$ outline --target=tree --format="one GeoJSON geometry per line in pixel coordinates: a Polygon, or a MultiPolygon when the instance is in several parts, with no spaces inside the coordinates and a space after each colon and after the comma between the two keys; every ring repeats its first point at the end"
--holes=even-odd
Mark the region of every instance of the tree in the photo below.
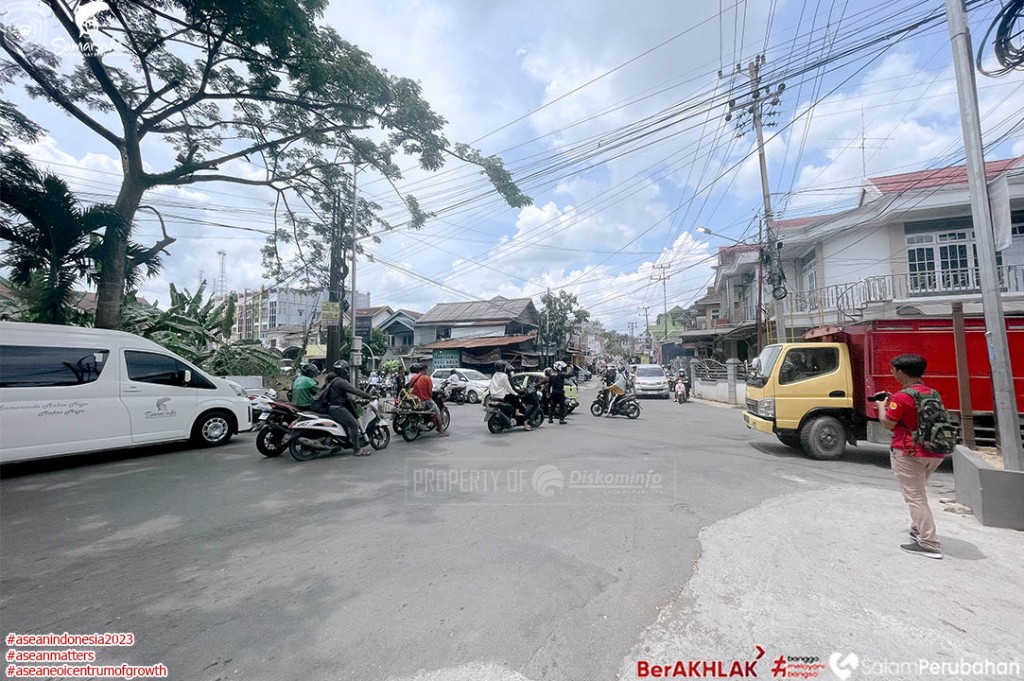
{"type": "Polygon", "coordinates": [[[589,312],[579,306],[576,295],[564,290],[559,290],[555,295],[549,291],[542,296],[542,309],[540,315],[540,324],[539,335],[542,340],[541,345],[550,347],[559,359],[566,354],[571,335],[579,325],[590,319],[589,312]]]}
{"type": "MultiPolygon", "coordinates": [[[[339,188],[347,185],[348,176],[340,161],[368,164],[391,182],[402,177],[395,158],[400,152],[417,156],[420,167],[434,172],[450,156],[478,165],[510,206],[529,204],[497,157],[485,157],[468,146],[449,143],[442,132],[445,122],[421,97],[419,84],[378,69],[366,54],[327,27],[316,25],[328,0],[278,0],[269,3],[244,0],[142,0],[107,4],[87,22],[78,21],[68,0],[44,0],[64,32],[79,49],[72,69],[64,68],[58,55],[42,46],[28,43],[11,27],[0,31],[0,45],[12,61],[0,63],[0,71],[26,79],[30,95],[45,98],[118,150],[124,176],[113,206],[130,225],[145,193],[153,187],[223,181],[272,188],[296,225],[288,200],[298,198],[314,209],[329,205],[339,188]],[[161,143],[177,152],[174,162],[162,170],[146,170],[147,153],[161,143]],[[265,169],[263,178],[232,167],[230,163],[244,159],[265,169]],[[104,59],[112,52],[127,53],[124,67],[108,64],[104,59]]],[[[98,327],[118,327],[128,251],[115,243],[105,253],[99,290],[98,327]]],[[[416,227],[427,218],[412,195],[403,198],[416,227]]],[[[289,239],[288,230],[276,230],[284,241],[289,239]]]]}
{"type": "Polygon", "coordinates": [[[605,353],[608,357],[619,358],[629,358],[632,354],[631,343],[631,337],[627,334],[622,333],[612,330],[602,331],[601,336],[604,342],[605,353]]]}
{"type": "Polygon", "coordinates": [[[76,309],[77,295],[75,285],[92,274],[112,243],[123,243],[129,258],[129,274],[136,285],[142,277],[155,275],[160,269],[159,255],[133,242],[126,243],[129,230],[121,215],[108,204],[98,204],[83,208],[64,180],[54,174],[42,173],[20,152],[8,150],[0,153],[0,239],[8,243],[6,251],[0,259],[0,265],[11,269],[10,280],[25,304],[24,320],[58,324],[81,323],[81,315],[76,309]]]}

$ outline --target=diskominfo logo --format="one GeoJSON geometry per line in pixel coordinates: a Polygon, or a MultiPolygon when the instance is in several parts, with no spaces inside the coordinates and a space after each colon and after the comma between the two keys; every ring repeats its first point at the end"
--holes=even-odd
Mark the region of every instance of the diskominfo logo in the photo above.
{"type": "Polygon", "coordinates": [[[756,665],[766,651],[756,644],[757,656],[752,660],[734,660],[730,661],[705,659],[695,660],[679,660],[670,664],[653,664],[645,660],[637,660],[637,678],[702,678],[709,679],[732,678],[757,678],[756,665]]]}

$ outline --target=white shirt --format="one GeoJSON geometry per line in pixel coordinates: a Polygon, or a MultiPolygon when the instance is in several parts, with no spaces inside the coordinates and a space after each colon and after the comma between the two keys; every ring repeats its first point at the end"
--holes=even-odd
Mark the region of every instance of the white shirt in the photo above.
{"type": "Polygon", "coordinates": [[[515,392],[506,373],[504,372],[497,372],[490,378],[489,391],[491,397],[497,399],[502,399],[507,395],[515,392]]]}

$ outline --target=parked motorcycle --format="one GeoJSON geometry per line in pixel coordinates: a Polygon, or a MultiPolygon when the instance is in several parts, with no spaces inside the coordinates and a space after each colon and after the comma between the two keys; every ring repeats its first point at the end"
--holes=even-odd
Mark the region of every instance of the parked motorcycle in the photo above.
{"type": "MultiPolygon", "coordinates": [[[[637,419],[640,415],[641,407],[634,393],[628,393],[622,396],[616,401],[611,413],[612,416],[622,415],[632,420],[637,419]]],[[[602,416],[607,412],[610,394],[607,388],[602,388],[595,399],[590,408],[591,414],[596,417],[602,416]]]]}
{"type": "MultiPolygon", "coordinates": [[[[323,455],[339,453],[346,450],[352,451],[353,447],[344,428],[332,419],[319,416],[315,419],[297,420],[291,425],[287,442],[290,455],[297,461],[307,461],[323,455]]],[[[385,449],[390,441],[390,432],[387,425],[380,418],[377,399],[373,399],[366,404],[358,420],[360,427],[360,439],[368,442],[372,448],[379,451],[385,449]]]]}
{"type": "MultiPolygon", "coordinates": [[[[408,443],[417,439],[421,433],[437,430],[432,414],[421,413],[422,410],[416,410],[411,413],[401,414],[396,414],[394,420],[395,428],[408,443]]],[[[445,389],[432,390],[432,399],[439,408],[443,430],[447,431],[450,424],[450,412],[445,403],[445,389]]]]}
{"type": "Polygon", "coordinates": [[[258,418],[259,430],[256,440],[256,448],[263,455],[267,457],[278,457],[285,451],[285,440],[291,424],[300,419],[318,418],[319,415],[303,410],[287,402],[271,401],[269,411],[262,412],[258,418]]]}
{"type": "MultiPolygon", "coordinates": [[[[494,435],[516,427],[518,423],[515,414],[515,407],[504,400],[493,399],[486,402],[485,409],[485,419],[489,431],[494,435]]],[[[543,424],[545,416],[538,391],[532,389],[519,394],[524,407],[524,422],[529,424],[531,428],[539,427],[543,424]]]]}

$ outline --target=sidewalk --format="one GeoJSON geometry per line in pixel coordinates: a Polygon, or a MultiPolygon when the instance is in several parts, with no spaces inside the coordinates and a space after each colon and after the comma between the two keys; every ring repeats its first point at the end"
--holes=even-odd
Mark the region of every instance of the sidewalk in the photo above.
{"type": "Polygon", "coordinates": [[[845,485],[779,497],[701,530],[701,554],[691,581],[644,634],[619,671],[620,679],[638,679],[638,660],[665,665],[692,660],[724,660],[727,674],[731,661],[752,661],[758,645],[766,651],[755,668],[760,678],[773,678],[773,665],[779,656],[817,658],[820,670],[802,678],[836,679],[967,678],[1018,678],[1024,665],[1024,636],[1020,628],[1024,606],[1024,533],[982,526],[973,516],[948,512],[931,489],[931,502],[945,556],[941,561],[908,554],[898,547],[908,541],[909,514],[894,485],[891,491],[845,485]],[[1019,662],[1011,676],[991,674],[923,673],[916,667],[920,660],[952,664],[963,661],[1019,662]],[[848,661],[839,676],[829,669],[829,658],[848,661]]]}

